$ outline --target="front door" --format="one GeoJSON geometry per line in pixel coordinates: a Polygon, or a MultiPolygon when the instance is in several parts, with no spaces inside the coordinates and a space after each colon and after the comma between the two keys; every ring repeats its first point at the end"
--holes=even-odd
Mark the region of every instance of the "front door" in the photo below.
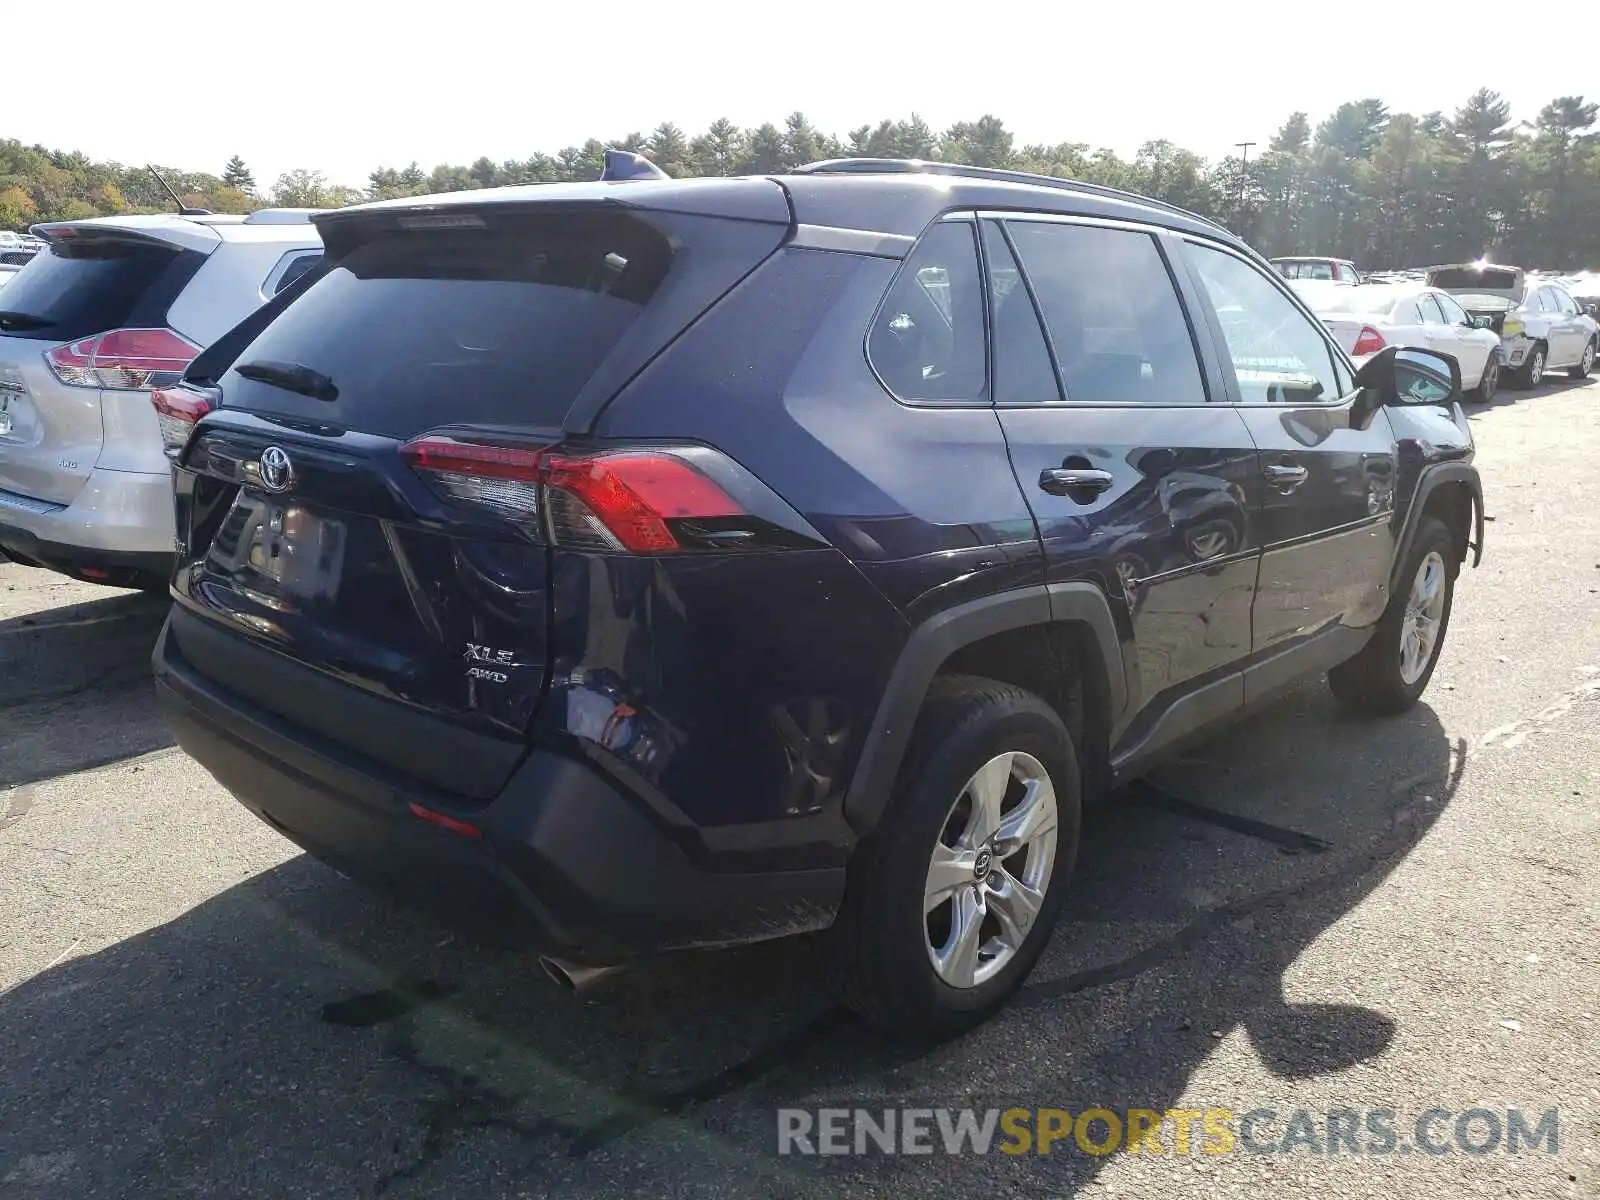
{"type": "MultiPolygon", "coordinates": [[[[1260,479],[1255,448],[1236,409],[1212,396],[1163,248],[1172,238],[1138,227],[1029,215],[984,220],[982,239],[991,286],[996,405],[1018,478],[1040,530],[1049,582],[1092,581],[1119,602],[1132,641],[1124,656],[1130,701],[1116,733],[1146,714],[1151,720],[1173,701],[1245,659],[1251,651],[1250,614],[1260,541],[1251,513],[1259,502],[1260,479]]],[[[1242,701],[1243,683],[1233,678],[1217,686],[1235,688],[1242,701]]]]}
{"type": "Polygon", "coordinates": [[[1393,518],[1397,460],[1388,417],[1380,410],[1365,428],[1352,428],[1351,407],[1355,391],[1348,368],[1320,327],[1271,278],[1242,256],[1208,244],[1187,242],[1186,255],[1216,325],[1240,413],[1261,455],[1262,491],[1256,515],[1262,546],[1261,570],[1253,611],[1253,650],[1261,655],[1340,625],[1363,628],[1375,622],[1387,603],[1388,571],[1394,552],[1393,518]]]}

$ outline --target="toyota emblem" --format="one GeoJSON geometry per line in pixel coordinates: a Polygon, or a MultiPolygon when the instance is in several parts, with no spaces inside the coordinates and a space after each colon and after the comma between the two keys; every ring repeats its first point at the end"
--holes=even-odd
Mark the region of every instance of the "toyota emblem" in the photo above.
{"type": "Polygon", "coordinates": [[[286,451],[277,446],[270,446],[262,452],[259,462],[259,475],[263,487],[272,492],[282,492],[288,489],[293,482],[294,474],[293,465],[286,451]]]}

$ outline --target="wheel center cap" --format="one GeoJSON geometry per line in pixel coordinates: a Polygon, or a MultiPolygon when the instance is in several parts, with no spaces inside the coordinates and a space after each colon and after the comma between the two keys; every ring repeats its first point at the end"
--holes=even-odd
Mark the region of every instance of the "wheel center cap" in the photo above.
{"type": "Polygon", "coordinates": [[[992,869],[993,857],[990,849],[984,848],[977,853],[974,862],[973,871],[975,880],[981,883],[987,879],[992,869]]]}

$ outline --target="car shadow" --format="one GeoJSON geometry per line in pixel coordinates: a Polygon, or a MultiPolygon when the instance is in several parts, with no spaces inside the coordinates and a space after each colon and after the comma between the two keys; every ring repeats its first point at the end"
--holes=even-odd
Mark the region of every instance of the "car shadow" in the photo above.
{"type": "MultiPolygon", "coordinates": [[[[1065,918],[1038,970],[1010,1007],[984,1027],[941,1047],[906,1046],[878,1035],[835,1007],[823,983],[821,941],[813,938],[665,958],[620,972],[577,994],[548,983],[531,956],[481,946],[364,891],[302,855],[246,880],[160,926],[42,970],[0,998],[0,1192],[17,1198],[71,1194],[385,1195],[676,1194],[717,1181],[732,1194],[946,1193],[960,1174],[1063,1195],[1091,1180],[1109,1160],[1081,1154],[952,1157],[778,1157],[775,1110],[786,1107],[1175,1108],[1222,1039],[1241,1036],[1271,1075],[1290,1082],[1344,1069],[1382,1054],[1396,1032],[1392,1017],[1365,1003],[1359,977],[1319,981],[1334,993],[1302,1000],[1284,979],[1303,951],[1380,884],[1436,821],[1460,781],[1464,759],[1427,706],[1385,723],[1342,719],[1321,686],[1303,688],[1188,759],[1117,795],[1090,818],[1065,918]]],[[[1246,1110],[1266,1097],[1208,1094],[1193,1104],[1246,1110]]]]}
{"type": "Polygon", "coordinates": [[[103,598],[0,621],[0,788],[22,785],[119,760],[173,744],[155,708],[149,668],[150,653],[169,603],[165,597],[119,592],[103,598]]]}

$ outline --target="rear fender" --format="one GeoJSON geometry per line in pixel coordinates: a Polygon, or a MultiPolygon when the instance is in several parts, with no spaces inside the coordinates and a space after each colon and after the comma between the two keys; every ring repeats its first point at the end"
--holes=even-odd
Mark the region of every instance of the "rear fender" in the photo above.
{"type": "Polygon", "coordinates": [[[1021,588],[967,602],[932,616],[914,629],[898,659],[868,733],[844,802],[845,818],[860,835],[871,831],[887,806],[930,685],[942,667],[957,651],[994,635],[1033,626],[1044,630],[1053,622],[1082,625],[1090,635],[1086,640],[1099,658],[1113,715],[1126,706],[1127,688],[1115,624],[1104,594],[1092,584],[1077,582],[1021,588]]]}

